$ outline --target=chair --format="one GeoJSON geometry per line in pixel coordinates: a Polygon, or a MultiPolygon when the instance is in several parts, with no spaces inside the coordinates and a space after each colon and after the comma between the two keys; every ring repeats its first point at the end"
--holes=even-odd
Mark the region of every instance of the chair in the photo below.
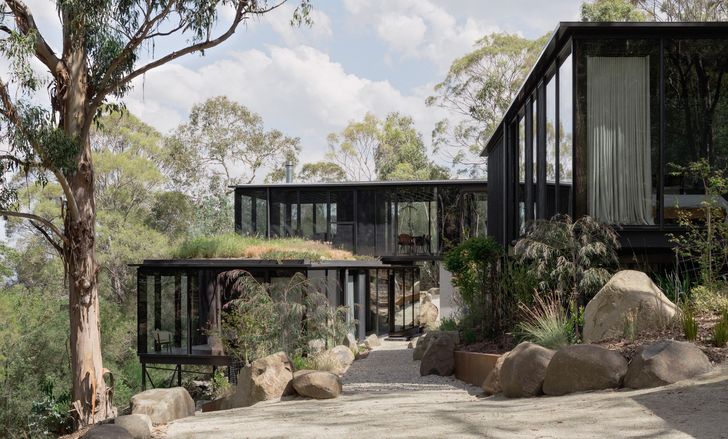
{"type": "Polygon", "coordinates": [[[413,238],[411,235],[407,234],[399,234],[398,239],[399,249],[406,248],[408,253],[412,253],[414,251],[414,247],[415,243],[413,238]]]}
{"type": "Polygon", "coordinates": [[[415,236],[414,239],[415,251],[419,254],[425,254],[429,253],[430,243],[430,237],[427,235],[423,235],[419,236],[415,236]]]}
{"type": "Polygon", "coordinates": [[[153,333],[154,342],[155,346],[155,352],[161,352],[163,348],[168,352],[172,352],[172,333],[168,331],[163,331],[156,328],[153,333]]]}

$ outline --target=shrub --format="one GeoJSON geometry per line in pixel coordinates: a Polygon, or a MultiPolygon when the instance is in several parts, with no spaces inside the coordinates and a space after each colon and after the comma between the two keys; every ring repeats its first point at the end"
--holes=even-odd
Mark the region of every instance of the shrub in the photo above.
{"type": "Polygon", "coordinates": [[[506,319],[508,315],[508,298],[500,287],[500,283],[498,278],[500,261],[503,254],[503,248],[490,237],[478,237],[464,241],[446,253],[444,260],[445,267],[453,274],[453,283],[458,289],[463,309],[461,309],[463,316],[460,323],[472,329],[478,328],[482,334],[490,336],[498,333],[504,328],[506,319]]]}
{"type": "Polygon", "coordinates": [[[679,271],[675,270],[664,274],[657,274],[653,275],[655,282],[667,297],[674,303],[678,304],[687,302],[692,288],[692,281],[690,277],[685,275],[681,276],[679,271]]]}
{"type": "Polygon", "coordinates": [[[691,303],[697,312],[713,313],[721,311],[728,308],[728,296],[723,292],[710,287],[701,285],[693,288],[690,293],[691,303]]]}
{"type": "Polygon", "coordinates": [[[697,340],[699,327],[693,311],[691,307],[685,306],[681,311],[681,321],[683,329],[684,334],[687,340],[692,341],[697,340]]]}
{"type": "Polygon", "coordinates": [[[451,331],[458,330],[459,326],[457,320],[456,320],[452,318],[443,318],[441,321],[439,329],[443,331],[451,331]]]}
{"type": "Polygon", "coordinates": [[[543,292],[554,292],[564,299],[577,301],[578,305],[583,305],[596,294],[609,279],[618,264],[617,253],[619,246],[616,232],[610,227],[586,216],[574,221],[567,215],[558,215],[547,221],[540,220],[532,222],[527,228],[525,235],[514,245],[514,253],[521,261],[529,266],[539,281],[539,289],[543,292]]]}
{"type": "Polygon", "coordinates": [[[716,347],[724,347],[728,341],[728,319],[723,318],[716,324],[713,330],[713,341],[716,347]]]}
{"type": "Polygon", "coordinates": [[[568,317],[566,311],[557,296],[550,295],[545,298],[536,295],[532,307],[521,303],[519,306],[524,315],[524,321],[517,326],[522,340],[529,341],[550,349],[556,349],[571,344],[575,341],[574,326],[574,321],[568,317]]]}

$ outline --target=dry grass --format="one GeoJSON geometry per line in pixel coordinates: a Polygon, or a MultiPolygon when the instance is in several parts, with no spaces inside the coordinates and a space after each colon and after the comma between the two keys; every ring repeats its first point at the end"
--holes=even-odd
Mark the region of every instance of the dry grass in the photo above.
{"type": "Polygon", "coordinates": [[[180,259],[205,258],[234,258],[272,260],[288,260],[305,259],[313,261],[332,260],[353,260],[358,258],[348,251],[334,248],[326,243],[306,240],[298,238],[268,239],[241,236],[236,234],[227,234],[218,236],[189,238],[176,249],[173,256],[180,259]]]}

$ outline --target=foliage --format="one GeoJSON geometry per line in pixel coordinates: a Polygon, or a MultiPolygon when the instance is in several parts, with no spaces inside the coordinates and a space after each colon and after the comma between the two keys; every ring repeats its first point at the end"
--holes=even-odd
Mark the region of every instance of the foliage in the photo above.
{"type": "Polygon", "coordinates": [[[720,347],[724,347],[728,342],[728,314],[724,314],[719,322],[715,326],[713,329],[713,342],[715,346],[720,347]]]}
{"type": "Polygon", "coordinates": [[[266,285],[258,282],[246,272],[239,270],[233,270],[221,274],[218,279],[226,285],[226,290],[232,291],[237,297],[224,305],[220,329],[212,328],[210,334],[220,338],[227,354],[247,364],[258,358],[279,351],[283,351],[293,358],[305,354],[309,341],[316,339],[339,340],[351,329],[346,320],[347,309],[343,307],[335,308],[328,305],[327,297],[313,289],[303,274],[295,274],[286,285],[266,285]]]}
{"type": "Polygon", "coordinates": [[[728,308],[728,294],[725,290],[725,285],[722,289],[717,286],[711,287],[700,285],[693,288],[690,293],[690,304],[694,307],[697,312],[704,313],[719,313],[728,308]]]}
{"type": "Polygon", "coordinates": [[[340,182],[345,181],[347,178],[345,171],[338,165],[334,163],[326,161],[319,162],[307,163],[302,165],[301,169],[297,176],[297,180],[304,182],[317,182],[321,183],[340,182]]]}
{"type": "Polygon", "coordinates": [[[612,228],[586,216],[574,222],[568,215],[558,215],[547,221],[535,221],[527,227],[525,235],[515,244],[514,253],[521,262],[528,264],[540,281],[539,288],[542,292],[554,292],[564,299],[575,301],[582,306],[597,293],[608,280],[618,263],[617,252],[619,245],[616,233],[612,228]]]}
{"type": "Polygon", "coordinates": [[[683,306],[681,310],[681,314],[680,316],[683,332],[687,340],[692,341],[697,340],[699,328],[693,309],[689,306],[683,306]]]}
{"type": "Polygon", "coordinates": [[[457,320],[453,318],[443,318],[441,321],[439,329],[442,331],[451,331],[458,330],[459,326],[457,320]]]}
{"type": "Polygon", "coordinates": [[[594,1],[582,3],[581,8],[581,20],[587,22],[637,22],[646,20],[645,14],[636,7],[632,1],[628,0],[594,0],[594,1]]]}
{"type": "Polygon", "coordinates": [[[188,190],[196,200],[208,188],[200,183],[216,178],[222,186],[218,189],[224,192],[226,186],[234,183],[234,177],[250,184],[255,180],[259,171],[266,169],[273,171],[283,168],[287,159],[296,160],[300,147],[300,139],[287,136],[278,130],[266,130],[261,117],[244,106],[223,96],[217,96],[193,106],[188,121],[180,125],[168,140],[165,150],[165,160],[171,179],[178,190],[188,190]],[[246,173],[241,176],[233,176],[232,169],[243,169],[246,173]]]}
{"type": "Polygon", "coordinates": [[[314,261],[327,260],[350,260],[355,258],[349,251],[335,249],[324,243],[296,238],[267,239],[255,237],[242,236],[237,234],[230,233],[225,235],[192,237],[183,241],[173,253],[173,257],[182,259],[205,258],[239,258],[277,260],[298,259],[306,259],[314,261]]]}
{"type": "Polygon", "coordinates": [[[679,210],[678,217],[678,224],[683,228],[682,232],[668,235],[677,256],[696,263],[700,271],[701,283],[712,289],[718,282],[720,273],[728,266],[728,224],[725,220],[725,212],[720,202],[723,196],[728,190],[728,180],[725,170],[716,168],[704,158],[683,167],[673,165],[673,174],[680,175],[696,180],[705,191],[705,198],[700,204],[703,221],[696,221],[693,217],[693,212],[686,210],[679,210]]]}
{"type": "Polygon", "coordinates": [[[523,316],[523,321],[519,323],[517,327],[523,340],[530,341],[550,349],[557,349],[576,342],[575,331],[575,322],[568,317],[559,297],[555,295],[549,295],[545,296],[537,295],[534,299],[533,305],[518,304],[523,316]]]}
{"type": "Polygon", "coordinates": [[[453,114],[452,118],[439,121],[433,131],[433,147],[456,169],[458,174],[479,177],[484,175],[485,159],[480,156],[487,140],[494,131],[502,116],[512,101],[547,40],[548,35],[535,40],[528,40],[514,34],[494,33],[486,36],[476,42],[473,51],[453,61],[445,78],[434,87],[434,95],[427,98],[426,105],[444,108],[453,114]]]}
{"type": "Polygon", "coordinates": [[[507,295],[500,287],[498,280],[498,272],[504,249],[490,237],[477,237],[464,241],[446,253],[444,259],[445,266],[453,275],[453,285],[458,286],[459,295],[463,303],[463,320],[471,320],[474,327],[478,328],[482,335],[495,335],[505,328],[509,305],[507,295]]]}
{"type": "Polygon", "coordinates": [[[529,263],[524,263],[508,256],[500,277],[501,284],[501,288],[509,294],[514,299],[516,303],[522,303],[528,305],[534,302],[534,293],[538,290],[539,284],[539,279],[535,276],[534,271],[529,263]]]}
{"type": "Polygon", "coordinates": [[[678,304],[685,303],[689,299],[693,281],[690,276],[686,275],[679,270],[675,270],[664,274],[653,274],[654,281],[667,297],[674,303],[678,304]]]}
{"type": "Polygon", "coordinates": [[[728,3],[721,0],[717,1],[713,0],[635,0],[635,4],[643,11],[650,20],[659,21],[689,22],[712,21],[726,21],[728,18],[728,3]]]}
{"type": "Polygon", "coordinates": [[[449,177],[447,170],[429,160],[421,134],[415,129],[412,118],[398,113],[389,113],[383,121],[379,119],[371,113],[367,113],[362,121],[352,121],[339,133],[332,133],[327,136],[329,150],[326,157],[331,163],[331,168],[338,174],[336,167],[342,170],[346,180],[355,181],[394,180],[424,180],[445,179],[449,177]]]}
{"type": "Polygon", "coordinates": [[[28,429],[32,437],[52,437],[71,432],[73,428],[73,421],[69,413],[68,408],[70,404],[70,392],[65,392],[59,395],[54,395],[54,380],[49,378],[44,378],[40,385],[43,396],[41,400],[33,402],[30,414],[28,417],[28,429]]]}

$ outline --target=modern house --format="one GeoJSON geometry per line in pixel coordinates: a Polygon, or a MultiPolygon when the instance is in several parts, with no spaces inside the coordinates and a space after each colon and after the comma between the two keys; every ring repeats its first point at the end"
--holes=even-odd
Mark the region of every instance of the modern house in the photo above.
{"type": "MultiPolygon", "coordinates": [[[[696,220],[702,220],[701,204],[706,198],[702,182],[674,171],[703,157],[713,166],[724,167],[728,164],[728,23],[566,23],[559,24],[482,153],[488,157],[488,233],[505,245],[517,238],[526,222],[535,219],[547,219],[560,212],[578,217],[586,214],[617,227],[626,254],[644,255],[655,261],[668,261],[671,254],[667,234],[681,230],[677,224],[679,212],[685,212],[696,220]]],[[[722,196],[718,202],[728,210],[728,201],[722,196]]]]}

